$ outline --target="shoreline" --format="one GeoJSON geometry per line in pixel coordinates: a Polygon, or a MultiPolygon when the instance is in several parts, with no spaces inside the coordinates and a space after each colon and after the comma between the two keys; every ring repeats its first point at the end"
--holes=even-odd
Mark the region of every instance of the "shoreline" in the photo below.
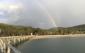
{"type": "Polygon", "coordinates": [[[85,37],[85,34],[71,34],[67,35],[44,35],[36,36],[32,35],[33,37],[33,39],[37,39],[50,38],[66,38],[64,37],[70,38],[74,38],[85,37]]]}
{"type": "Polygon", "coordinates": [[[29,43],[34,40],[37,40],[46,39],[50,38],[49,39],[53,38],[57,38],[60,39],[58,38],[63,39],[69,39],[73,38],[71,39],[75,38],[73,39],[80,38],[85,38],[85,34],[80,35],[82,34],[78,34],[74,35],[43,35],[45,36],[41,35],[40,36],[36,35],[38,36],[32,35],[31,37],[33,38],[17,46],[19,47],[16,48],[23,48],[23,45],[29,43]]]}

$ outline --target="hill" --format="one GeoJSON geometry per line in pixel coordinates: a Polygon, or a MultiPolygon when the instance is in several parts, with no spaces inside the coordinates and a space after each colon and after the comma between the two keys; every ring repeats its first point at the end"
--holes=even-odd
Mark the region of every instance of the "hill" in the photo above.
{"type": "Polygon", "coordinates": [[[28,27],[20,26],[11,25],[0,23],[0,36],[11,36],[16,35],[14,36],[21,35],[28,35],[32,32],[33,28],[32,27],[28,27]]]}
{"type": "Polygon", "coordinates": [[[30,35],[32,32],[35,36],[36,34],[39,35],[56,35],[60,34],[58,35],[62,34],[60,35],[64,34],[62,35],[67,34],[85,34],[85,24],[81,25],[79,25],[71,27],[63,28],[65,27],[60,27],[47,29],[34,28],[30,27],[20,26],[11,25],[0,23],[0,36],[13,36],[26,35],[30,35]]]}

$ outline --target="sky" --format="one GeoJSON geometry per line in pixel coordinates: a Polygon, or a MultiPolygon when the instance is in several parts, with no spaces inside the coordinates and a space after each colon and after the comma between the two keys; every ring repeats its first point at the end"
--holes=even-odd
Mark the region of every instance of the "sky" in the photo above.
{"type": "Polygon", "coordinates": [[[40,28],[45,28],[60,27],[69,27],[82,24],[85,24],[85,0],[0,0],[0,23],[4,23],[16,25],[30,26],[40,28]]]}

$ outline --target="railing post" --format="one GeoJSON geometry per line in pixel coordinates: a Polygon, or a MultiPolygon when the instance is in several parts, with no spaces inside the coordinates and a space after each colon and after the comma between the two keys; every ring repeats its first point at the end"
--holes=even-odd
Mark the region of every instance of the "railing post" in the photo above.
{"type": "MultiPolygon", "coordinates": [[[[7,53],[11,53],[11,48],[8,46],[7,47],[7,53]]],[[[9,45],[10,45],[10,41],[9,39],[8,44],[9,45]]]]}
{"type": "Polygon", "coordinates": [[[1,43],[0,42],[1,46],[0,44],[1,48],[1,52],[3,53],[6,53],[6,44],[2,41],[4,40],[0,39],[1,43]]]}
{"type": "Polygon", "coordinates": [[[31,33],[31,36],[33,36],[33,33],[31,33]]]}

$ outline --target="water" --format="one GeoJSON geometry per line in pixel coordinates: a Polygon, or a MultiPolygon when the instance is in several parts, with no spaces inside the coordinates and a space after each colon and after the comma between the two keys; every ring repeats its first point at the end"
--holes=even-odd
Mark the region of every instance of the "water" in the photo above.
{"type": "Polygon", "coordinates": [[[46,39],[38,40],[34,40],[30,42],[28,42],[22,45],[18,48],[22,53],[85,53],[85,38],[72,39],[68,40],[70,39],[59,39],[53,38],[55,39],[46,39]]]}

